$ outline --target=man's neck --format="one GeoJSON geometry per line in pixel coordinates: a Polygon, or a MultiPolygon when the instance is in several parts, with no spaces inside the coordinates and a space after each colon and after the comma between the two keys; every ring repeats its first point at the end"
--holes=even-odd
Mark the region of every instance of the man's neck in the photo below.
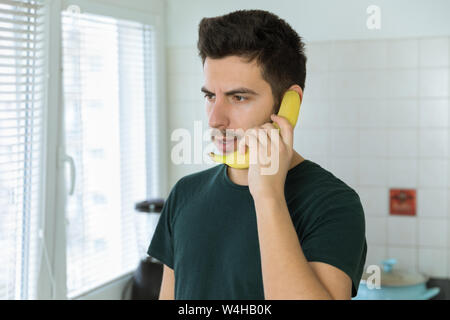
{"type": "MultiPolygon", "coordinates": [[[[238,185],[248,186],[248,169],[238,169],[232,168],[228,166],[227,169],[227,174],[230,180],[234,183],[238,185]]],[[[289,170],[291,169],[305,160],[303,157],[294,150],[294,154],[290,165],[289,170]]]]}

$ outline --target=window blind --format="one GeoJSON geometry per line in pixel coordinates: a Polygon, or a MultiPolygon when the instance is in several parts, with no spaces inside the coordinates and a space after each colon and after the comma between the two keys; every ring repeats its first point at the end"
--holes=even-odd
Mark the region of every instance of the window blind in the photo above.
{"type": "Polygon", "coordinates": [[[135,203],[146,199],[148,193],[147,154],[149,138],[146,133],[153,104],[153,29],[151,25],[116,19],[111,17],[66,10],[62,12],[63,48],[63,87],[66,154],[72,158],[76,168],[74,193],[68,197],[66,206],[67,228],[67,285],[68,297],[72,298],[135,269],[144,252],[140,245],[143,226],[134,208],[135,203]]]}
{"type": "Polygon", "coordinates": [[[41,221],[41,203],[42,181],[43,114],[45,101],[44,82],[44,7],[41,0],[1,0],[0,5],[0,299],[35,299],[37,295],[37,285],[38,267],[40,263],[39,228],[41,221]]]}

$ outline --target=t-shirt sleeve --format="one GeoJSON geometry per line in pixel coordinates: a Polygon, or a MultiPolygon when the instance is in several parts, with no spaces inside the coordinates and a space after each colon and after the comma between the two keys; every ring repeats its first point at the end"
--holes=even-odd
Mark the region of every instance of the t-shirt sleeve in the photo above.
{"type": "Polygon", "coordinates": [[[176,191],[178,182],[172,189],[168,197],[164,203],[160,216],[147,252],[149,256],[153,257],[160,261],[172,269],[174,268],[174,260],[173,227],[173,219],[176,207],[176,191]]]}
{"type": "Polygon", "coordinates": [[[323,262],[332,265],[346,273],[352,281],[352,297],[356,296],[365,263],[367,248],[365,233],[365,221],[363,209],[358,195],[354,192],[350,196],[340,197],[334,197],[324,201],[318,210],[320,210],[320,214],[317,219],[311,223],[311,226],[304,236],[302,243],[302,249],[307,260],[311,262],[314,261],[323,262]]]}

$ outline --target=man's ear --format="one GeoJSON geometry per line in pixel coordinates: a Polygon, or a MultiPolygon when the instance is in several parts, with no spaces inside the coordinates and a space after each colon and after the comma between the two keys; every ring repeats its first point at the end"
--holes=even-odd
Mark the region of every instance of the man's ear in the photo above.
{"type": "MultiPolygon", "coordinates": [[[[286,91],[291,90],[293,90],[297,92],[298,93],[300,97],[300,100],[302,103],[303,99],[303,92],[302,88],[298,85],[293,85],[286,91]]],[[[281,99],[279,103],[278,106],[276,101],[275,104],[273,107],[272,113],[277,114],[279,110],[281,103],[281,99]]]]}
{"type": "Polygon", "coordinates": [[[300,86],[296,84],[297,85],[293,85],[287,90],[292,90],[296,91],[299,95],[300,97],[300,101],[303,101],[303,91],[301,87],[300,86]]]}

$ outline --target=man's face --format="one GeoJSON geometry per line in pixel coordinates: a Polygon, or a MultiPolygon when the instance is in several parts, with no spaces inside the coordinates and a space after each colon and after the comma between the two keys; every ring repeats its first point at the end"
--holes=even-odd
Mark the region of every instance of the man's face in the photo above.
{"type": "Polygon", "coordinates": [[[204,85],[202,90],[205,94],[205,98],[206,110],[209,121],[209,126],[214,129],[212,139],[221,152],[226,153],[236,150],[237,146],[237,141],[236,137],[241,137],[243,132],[250,128],[258,126],[270,121],[270,115],[272,114],[274,102],[270,85],[262,78],[260,69],[254,61],[247,63],[236,56],[230,56],[219,59],[214,59],[206,58],[204,65],[204,85]]]}

